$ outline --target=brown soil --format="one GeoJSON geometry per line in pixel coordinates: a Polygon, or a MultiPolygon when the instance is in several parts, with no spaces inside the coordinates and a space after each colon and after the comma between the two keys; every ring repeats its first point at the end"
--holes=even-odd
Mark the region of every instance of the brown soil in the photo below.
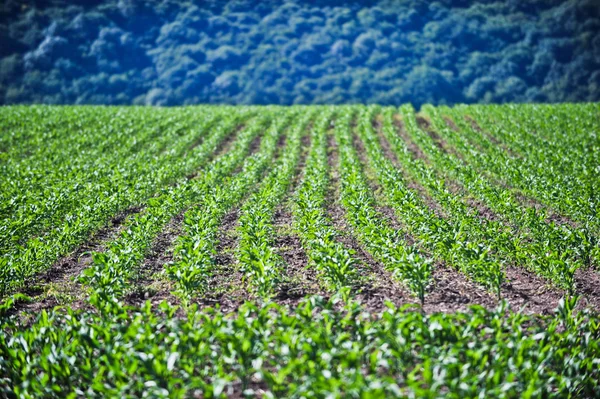
{"type": "Polygon", "coordinates": [[[474,118],[469,115],[465,115],[465,120],[467,120],[470,124],[473,129],[478,132],[482,132],[482,130],[481,128],[475,120],[474,118]]]}
{"type": "Polygon", "coordinates": [[[424,311],[428,313],[443,312],[452,312],[465,310],[472,305],[480,305],[489,309],[497,306],[497,301],[493,295],[469,280],[461,273],[439,262],[434,265],[432,273],[432,283],[425,298],[424,311]]]}
{"type": "MultiPolygon", "coordinates": [[[[352,141],[352,145],[356,151],[356,153],[361,164],[361,168],[366,177],[367,183],[373,193],[379,193],[381,189],[372,171],[368,167],[369,163],[366,150],[362,141],[358,136],[353,126],[352,141]]],[[[339,175],[337,147],[337,143],[333,140],[333,136],[331,136],[330,145],[331,151],[329,158],[330,163],[329,166],[332,171],[332,182],[339,185],[339,175]]]]}
{"type": "MultiPolygon", "coordinates": [[[[339,160],[337,144],[332,134],[330,137],[329,148],[330,188],[326,198],[327,206],[326,212],[334,227],[339,234],[336,238],[344,247],[352,251],[355,258],[359,261],[358,272],[361,277],[357,286],[352,289],[356,292],[356,297],[370,309],[375,310],[384,310],[385,302],[389,301],[399,306],[404,304],[413,302],[411,295],[396,282],[382,264],[373,258],[356,239],[352,234],[352,230],[346,221],[344,208],[338,202],[340,186],[339,175],[339,160]]],[[[364,170],[367,161],[365,149],[362,142],[354,131],[353,138],[353,143],[364,170]]],[[[367,179],[372,190],[377,193],[380,189],[376,182],[371,179],[367,179]]],[[[393,215],[393,211],[387,207],[381,207],[387,212],[386,217],[395,220],[394,224],[398,224],[393,215]]]]}
{"type": "MultiPolygon", "coordinates": [[[[372,122],[372,126],[378,137],[380,145],[386,158],[391,161],[396,168],[400,167],[399,166],[399,162],[397,157],[388,141],[385,137],[382,131],[381,115],[378,115],[372,122]]],[[[355,139],[358,140],[358,138],[355,139]]]]}
{"type": "Polygon", "coordinates": [[[409,151],[414,159],[419,159],[429,165],[430,164],[430,160],[416,143],[414,143],[406,131],[403,123],[400,116],[396,114],[394,117],[394,125],[396,128],[397,133],[404,141],[409,151]]]}
{"type": "Polygon", "coordinates": [[[238,226],[239,218],[239,210],[236,208],[229,211],[223,218],[217,237],[218,242],[216,250],[217,254],[215,257],[215,271],[208,284],[209,289],[205,295],[194,300],[201,306],[209,306],[213,307],[217,304],[221,309],[229,311],[237,309],[243,302],[250,299],[249,293],[243,280],[243,273],[237,268],[234,252],[238,242],[238,235],[236,230],[238,226]]]}
{"type": "MultiPolygon", "coordinates": [[[[237,126],[223,141],[219,143],[213,152],[209,159],[215,159],[219,157],[228,152],[238,136],[239,132],[243,130],[245,126],[243,124],[237,126]]],[[[187,180],[195,178],[198,175],[199,171],[197,170],[187,176],[187,180]]]]}
{"type": "Polygon", "coordinates": [[[466,200],[467,205],[476,211],[478,217],[482,219],[486,219],[492,221],[501,221],[501,218],[492,210],[480,200],[476,199],[472,197],[467,197],[466,200]]]}
{"type": "Polygon", "coordinates": [[[454,156],[464,161],[463,155],[458,152],[451,146],[436,132],[431,123],[427,118],[421,115],[417,115],[416,118],[418,126],[431,137],[437,147],[446,153],[454,156]]]}
{"type": "Polygon", "coordinates": [[[132,215],[139,213],[143,208],[139,206],[134,206],[118,214],[111,219],[108,225],[99,230],[86,242],[69,255],[62,258],[53,264],[50,269],[27,282],[22,292],[33,298],[33,302],[18,302],[11,310],[12,314],[27,312],[37,313],[42,310],[47,310],[62,304],[58,297],[64,297],[69,306],[74,309],[90,307],[85,301],[87,295],[83,286],[76,281],[81,272],[92,264],[92,253],[104,251],[106,243],[117,236],[122,229],[126,219],[132,215]]]}
{"type": "Polygon", "coordinates": [[[149,299],[155,306],[164,300],[172,304],[179,303],[179,299],[170,293],[175,288],[166,280],[156,280],[155,275],[163,271],[166,264],[173,261],[173,249],[176,243],[176,239],[182,234],[184,217],[188,209],[185,209],[177,215],[165,226],[161,232],[154,240],[151,248],[144,260],[138,271],[138,275],[133,284],[134,290],[124,297],[127,304],[140,305],[149,299]]]}
{"type": "Polygon", "coordinates": [[[564,292],[550,285],[549,283],[539,276],[522,268],[510,266],[505,269],[507,281],[501,286],[501,297],[508,301],[514,311],[524,307],[524,312],[530,314],[552,314],[554,310],[563,296],[564,292]]]}
{"type": "Polygon", "coordinates": [[[451,118],[447,116],[443,116],[443,118],[446,123],[452,130],[456,132],[460,132],[459,128],[451,118]]]}
{"type": "MultiPolygon", "coordinates": [[[[468,306],[476,304],[488,308],[493,308],[499,305],[498,297],[490,292],[469,280],[461,273],[443,264],[437,263],[433,271],[433,285],[425,299],[425,304],[424,308],[426,312],[446,312],[466,310],[468,306]]],[[[511,266],[505,269],[507,280],[501,287],[501,300],[505,300],[513,311],[521,310],[527,314],[538,314],[551,315],[564,294],[561,290],[552,287],[543,279],[525,270],[511,266]]]]}
{"type": "Polygon", "coordinates": [[[403,228],[401,223],[397,219],[394,209],[388,206],[379,205],[374,208],[381,214],[383,220],[392,228],[396,230],[399,230],[403,228]]]}
{"type": "MultiPolygon", "coordinates": [[[[297,188],[299,183],[302,179],[304,175],[304,170],[306,163],[307,156],[310,150],[311,143],[311,139],[309,134],[307,134],[302,137],[301,142],[302,150],[299,162],[297,166],[296,172],[291,184],[292,192],[297,188]]],[[[312,125],[307,129],[312,129],[312,125]]]]}
{"type": "Polygon", "coordinates": [[[445,186],[449,192],[453,194],[464,198],[464,202],[471,208],[476,212],[479,218],[483,218],[492,221],[501,221],[504,219],[499,216],[492,210],[482,201],[471,196],[463,185],[456,181],[449,179],[445,181],[446,185],[445,186]]]}
{"type": "Polygon", "coordinates": [[[345,219],[345,212],[343,208],[337,204],[331,204],[328,209],[328,213],[333,223],[333,227],[341,233],[336,239],[346,248],[352,251],[354,256],[360,263],[358,271],[361,276],[360,283],[354,288],[357,293],[356,297],[368,307],[373,310],[383,310],[385,306],[385,302],[389,301],[398,306],[414,302],[415,300],[409,292],[396,281],[394,279],[390,272],[387,271],[382,263],[373,258],[371,254],[351,235],[351,228],[347,223],[345,219]]]}
{"type": "Polygon", "coordinates": [[[580,302],[580,306],[587,307],[589,306],[597,311],[600,311],[600,271],[589,268],[579,268],[575,274],[575,281],[576,287],[575,292],[581,296],[580,302]]]}
{"type": "Polygon", "coordinates": [[[287,134],[281,134],[279,138],[278,139],[276,146],[277,146],[278,151],[281,151],[285,146],[287,142],[287,138],[288,138],[287,134]]]}
{"type": "Polygon", "coordinates": [[[261,135],[257,135],[252,141],[250,144],[248,152],[248,156],[250,156],[254,154],[259,150],[261,141],[262,141],[263,136],[261,135]]]}
{"type": "Polygon", "coordinates": [[[442,145],[442,140],[438,133],[434,130],[432,126],[430,120],[425,117],[417,114],[416,119],[417,123],[420,129],[427,133],[431,137],[435,143],[440,149],[445,150],[442,145]]]}
{"type": "MultiPolygon", "coordinates": [[[[283,201],[274,211],[273,224],[276,232],[274,246],[277,252],[282,258],[285,264],[284,277],[284,282],[279,285],[275,298],[278,303],[289,305],[297,304],[306,296],[316,294],[324,295],[325,293],[321,288],[317,272],[314,268],[308,267],[309,260],[299,237],[292,232],[293,215],[290,210],[292,206],[289,202],[303,176],[307,158],[311,145],[310,135],[306,133],[302,138],[301,143],[302,147],[299,161],[295,171],[294,177],[287,193],[287,201],[283,201]]],[[[307,132],[311,131],[312,123],[307,128],[307,132]]]]}
{"type": "Polygon", "coordinates": [[[290,305],[298,304],[305,296],[316,294],[326,295],[326,292],[322,290],[316,270],[308,266],[309,260],[299,237],[295,234],[291,232],[291,222],[294,216],[282,206],[275,210],[273,223],[275,228],[276,234],[274,246],[285,263],[284,282],[279,285],[275,299],[278,303],[290,305]]]}

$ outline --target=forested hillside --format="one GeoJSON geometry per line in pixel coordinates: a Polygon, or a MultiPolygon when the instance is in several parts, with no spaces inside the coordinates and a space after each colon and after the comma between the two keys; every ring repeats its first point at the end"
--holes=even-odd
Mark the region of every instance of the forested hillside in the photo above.
{"type": "Polygon", "coordinates": [[[152,104],[163,105],[206,103],[261,104],[352,103],[399,104],[409,102],[418,107],[422,104],[523,102],[600,101],[600,8],[597,1],[422,1],[418,0],[344,1],[204,1],[200,2],[115,0],[109,1],[33,1],[7,0],[0,8],[0,103],[152,104]]]}

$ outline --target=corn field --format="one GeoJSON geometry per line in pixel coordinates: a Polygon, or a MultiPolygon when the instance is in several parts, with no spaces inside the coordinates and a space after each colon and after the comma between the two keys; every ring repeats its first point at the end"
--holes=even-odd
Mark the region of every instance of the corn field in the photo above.
{"type": "Polygon", "coordinates": [[[173,108],[57,106],[1,106],[0,112],[0,392],[7,397],[287,397],[291,398],[484,397],[600,397],[600,108],[599,104],[495,105],[425,106],[418,112],[411,106],[202,106],[173,108]]]}

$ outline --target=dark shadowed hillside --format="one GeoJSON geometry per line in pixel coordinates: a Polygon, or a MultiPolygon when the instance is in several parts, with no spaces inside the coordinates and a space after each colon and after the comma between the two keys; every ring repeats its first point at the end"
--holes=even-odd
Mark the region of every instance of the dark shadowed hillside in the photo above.
{"type": "Polygon", "coordinates": [[[206,103],[260,104],[361,103],[397,104],[410,102],[417,106],[428,103],[600,101],[600,8],[597,1],[485,1],[476,3],[464,1],[283,1],[206,1],[202,2],[113,0],[102,2],[80,1],[4,1],[0,13],[0,103],[154,104],[159,105],[206,103]]]}

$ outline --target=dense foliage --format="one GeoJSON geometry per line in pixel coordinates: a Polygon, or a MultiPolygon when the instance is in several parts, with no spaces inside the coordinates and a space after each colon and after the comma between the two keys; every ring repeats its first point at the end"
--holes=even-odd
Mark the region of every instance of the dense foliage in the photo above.
{"type": "Polygon", "coordinates": [[[424,315],[418,312],[392,307],[379,315],[371,315],[355,302],[324,301],[316,296],[292,310],[273,304],[259,305],[245,304],[234,314],[192,308],[182,317],[175,317],[175,309],[165,304],[158,314],[149,307],[138,309],[121,308],[96,312],[42,313],[30,328],[22,329],[5,319],[0,326],[0,392],[9,397],[150,397],[154,398],[215,397],[324,397],[335,398],[446,397],[526,398],[593,397],[600,395],[600,322],[583,314],[571,314],[572,303],[564,303],[553,318],[537,319],[514,313],[507,316],[503,308],[491,312],[476,306],[468,313],[424,315]]]}
{"type": "Polygon", "coordinates": [[[159,105],[207,103],[272,104],[345,103],[414,104],[432,103],[600,101],[600,9],[594,0],[481,1],[477,2],[456,1],[382,0],[376,2],[324,0],[254,1],[249,0],[184,2],[170,0],[142,1],[125,0],[50,2],[6,0],[0,9],[0,103],[150,104],[159,105]]]}

